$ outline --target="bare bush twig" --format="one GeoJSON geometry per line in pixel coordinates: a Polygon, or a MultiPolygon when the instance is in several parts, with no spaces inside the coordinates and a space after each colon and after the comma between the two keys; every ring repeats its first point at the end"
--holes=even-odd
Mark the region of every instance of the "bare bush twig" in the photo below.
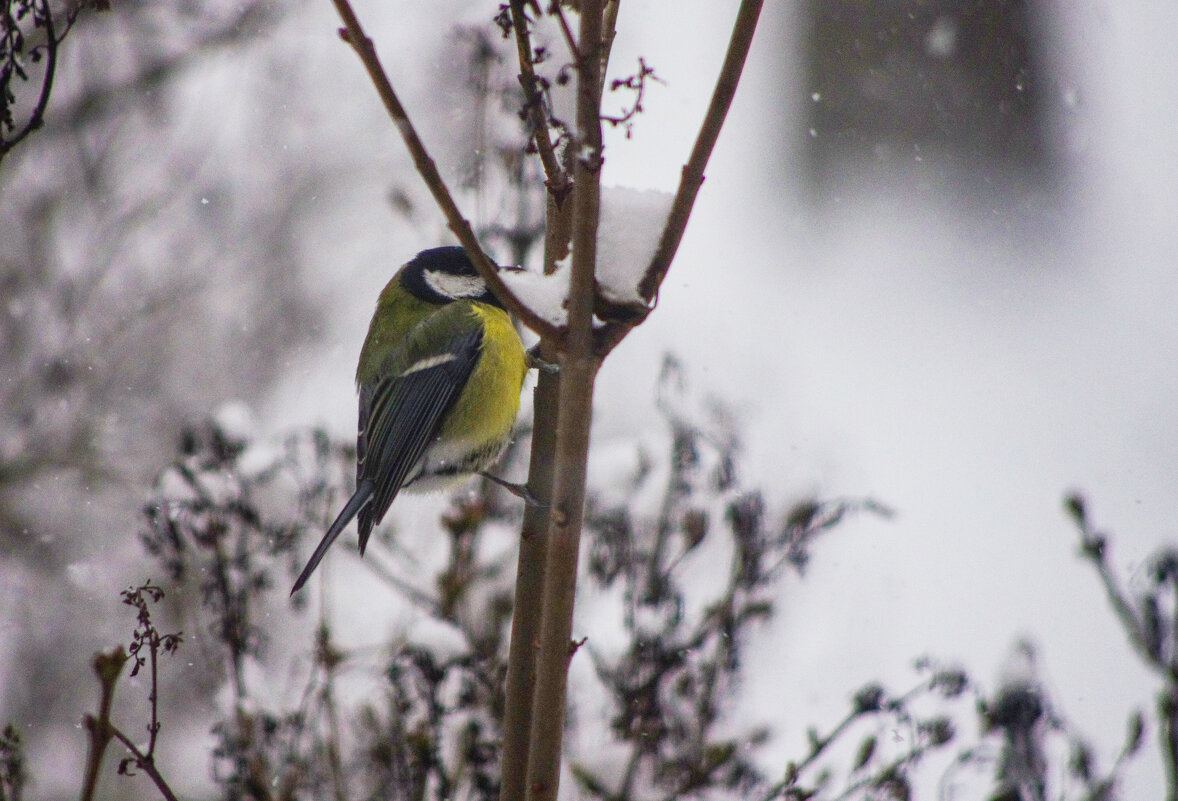
{"type": "Polygon", "coordinates": [[[94,657],[93,668],[100,683],[101,690],[98,716],[86,715],[82,721],[90,737],[81,800],[88,801],[94,797],[104,753],[113,738],[125,746],[130,755],[120,760],[118,771],[120,775],[133,776],[135,770],[140,770],[149,777],[167,801],[176,801],[177,797],[155,764],[155,751],[160,724],[158,716],[158,660],[160,653],[173,654],[182,642],[180,633],[161,634],[151,619],[149,604],[163,600],[163,590],[149,581],[142,586],[126,590],[122,594],[124,603],[138,609],[137,621],[129,650],[120,646],[94,657]],[[115,687],[124,667],[129,662],[133,663],[131,677],[147,664],[151,673],[149,697],[151,709],[151,720],[147,727],[149,738],[147,749],[143,750],[110,721],[115,687]]]}
{"type": "Polygon", "coordinates": [[[611,80],[609,87],[611,91],[627,90],[633,93],[633,102],[628,106],[624,107],[620,113],[613,115],[603,115],[602,120],[614,127],[622,127],[628,140],[632,136],[633,120],[644,111],[643,102],[645,96],[648,79],[661,83],[653,68],[648,65],[643,57],[639,57],[638,71],[624,78],[611,80]]]}
{"type": "Polygon", "coordinates": [[[83,9],[108,10],[108,0],[93,0],[70,3],[64,10],[55,12],[48,0],[5,0],[0,15],[0,160],[30,134],[43,125],[56,73],[58,49],[83,9]],[[40,89],[23,122],[18,123],[13,112],[17,97],[14,79],[29,82],[28,62],[43,63],[40,89]],[[27,19],[32,22],[32,45],[27,44],[28,37],[21,27],[27,19]],[[55,13],[65,20],[59,31],[55,21],[55,13]]]}
{"type": "Polygon", "coordinates": [[[1092,564],[1104,587],[1107,598],[1134,651],[1145,665],[1162,679],[1162,687],[1157,696],[1156,710],[1168,801],[1178,801],[1178,548],[1163,547],[1150,557],[1147,588],[1135,596],[1126,591],[1109,560],[1109,535],[1093,526],[1089,518],[1086,501],[1078,492],[1065,497],[1065,510],[1076,526],[1080,536],[1080,554],[1092,564]]]}

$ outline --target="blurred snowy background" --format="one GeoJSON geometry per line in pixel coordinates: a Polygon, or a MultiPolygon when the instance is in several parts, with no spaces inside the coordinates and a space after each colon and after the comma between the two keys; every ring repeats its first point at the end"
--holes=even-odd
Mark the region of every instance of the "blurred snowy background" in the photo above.
{"type": "MultiPolygon", "coordinates": [[[[774,727],[763,764],[777,767],[804,749],[806,724],[837,719],[853,690],[871,679],[906,687],[917,655],[959,660],[982,679],[996,676],[1018,636],[1038,645],[1040,677],[1071,722],[1107,755],[1119,748],[1130,708],[1152,709],[1158,684],[1131,653],[1061,506],[1066,490],[1086,492],[1096,522],[1114,531],[1112,559],[1135,587],[1150,551],[1173,540],[1178,483],[1178,140],[1178,52],[1170,44],[1178,7],[1158,2],[1003,3],[1006,29],[977,31],[957,3],[885,4],[889,12],[817,1],[768,4],[747,71],[657,311],[605,364],[597,393],[595,445],[618,448],[658,427],[653,391],[664,351],[676,352],[696,386],[739,410],[746,447],[745,478],[771,496],[871,496],[897,510],[895,519],[856,518],[823,542],[803,581],[787,582],[781,612],[755,642],[740,698],[740,719],[774,727]]],[[[0,165],[0,269],[5,360],[0,460],[0,719],[23,721],[39,798],[73,797],[85,739],[75,725],[96,695],[84,679],[91,655],[130,629],[116,591],[160,571],[141,554],[139,509],[152,476],[171,458],[181,425],[243,400],[266,435],[318,422],[345,439],[355,430],[352,368],[377,292],[406,256],[443,240],[444,228],[353,54],[339,40],[329,3],[294,4],[116,4],[114,12],[85,19],[67,41],[47,124],[0,165]]],[[[624,3],[611,65],[622,76],[642,57],[657,70],[630,138],[609,133],[605,184],[671,191],[711,90],[736,4],[624,3]]],[[[407,106],[448,177],[461,176],[478,135],[458,25],[487,26],[493,6],[358,7],[407,106]]],[[[373,587],[352,559],[327,566],[358,581],[334,589],[331,615],[346,645],[378,640],[396,621],[374,622],[373,587]]],[[[1160,798],[1164,784],[1154,733],[1126,774],[1124,799],[1160,798]]],[[[310,622],[270,615],[271,638],[305,637],[310,622]]],[[[437,514],[440,499],[406,500],[406,518],[437,514]]],[[[201,786],[207,767],[177,765],[180,786],[201,786]]],[[[184,736],[205,741],[199,719],[184,736]]],[[[180,679],[198,689],[215,678],[180,679]]]]}

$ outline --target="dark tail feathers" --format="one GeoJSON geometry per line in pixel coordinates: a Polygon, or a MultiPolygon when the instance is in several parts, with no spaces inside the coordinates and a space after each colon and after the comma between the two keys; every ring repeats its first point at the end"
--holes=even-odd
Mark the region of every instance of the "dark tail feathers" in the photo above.
{"type": "Polygon", "coordinates": [[[291,595],[299,591],[316,568],[330,546],[351,521],[371,500],[374,486],[370,480],[363,480],[358,485],[356,490],[329,528],[293,586],[291,595]]]}

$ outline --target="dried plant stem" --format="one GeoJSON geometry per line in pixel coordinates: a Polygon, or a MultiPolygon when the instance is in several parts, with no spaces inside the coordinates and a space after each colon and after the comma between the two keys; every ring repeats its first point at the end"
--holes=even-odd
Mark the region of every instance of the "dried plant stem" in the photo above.
{"type": "Polygon", "coordinates": [[[471,226],[459,209],[400,101],[377,55],[372,41],[364,32],[348,0],[331,0],[344,24],[341,35],[359,56],[388,112],[408,148],[417,170],[446,218],[448,225],[494,293],[512,313],[529,328],[542,336],[559,336],[559,330],[517,298],[500,278],[495,265],[483,251],[471,226]]]}
{"type": "Polygon", "coordinates": [[[166,801],[178,801],[177,797],[155,765],[154,758],[141,752],[133,742],[122,732],[118,728],[111,726],[110,730],[112,735],[121,742],[134,757],[135,767],[142,770],[153,782],[166,801]]]}
{"type": "Polygon", "coordinates": [[[321,612],[321,616],[318,630],[316,634],[316,662],[322,673],[322,687],[320,691],[320,708],[325,721],[328,734],[325,746],[328,777],[333,795],[334,801],[346,801],[348,797],[347,786],[347,777],[340,751],[342,735],[335,695],[335,679],[341,658],[332,641],[331,632],[326,619],[325,612],[321,612]]]}
{"type": "Polygon", "coordinates": [[[1106,595],[1132,646],[1144,663],[1162,678],[1163,686],[1157,695],[1158,733],[1166,779],[1167,801],[1178,801],[1178,656],[1169,662],[1151,649],[1144,622],[1123,588],[1101,549],[1089,546],[1095,533],[1082,528],[1085,545],[1081,553],[1091,561],[1104,587],[1106,595]]]}
{"type": "Polygon", "coordinates": [[[83,786],[80,797],[82,801],[91,801],[95,796],[99,773],[105,752],[112,738],[119,740],[131,754],[136,767],[144,771],[167,801],[177,801],[176,796],[156,767],[154,761],[155,734],[157,729],[155,713],[155,696],[158,692],[156,684],[155,657],[156,649],[152,647],[152,697],[153,717],[150,750],[145,754],[122,732],[111,721],[110,717],[115,687],[128,658],[124,649],[120,646],[106,653],[99,653],[95,657],[92,665],[101,687],[98,716],[86,715],[83,720],[89,739],[83,786]]]}
{"type": "Polygon", "coordinates": [[[1167,801],[1178,801],[1178,652],[1165,656],[1156,639],[1150,635],[1144,612],[1124,588],[1108,558],[1106,536],[1092,527],[1084,511],[1083,497],[1071,494],[1065,503],[1079,530],[1082,556],[1091,562],[1104,588],[1107,597],[1133,648],[1146,666],[1153,670],[1162,678],[1163,686],[1157,696],[1157,708],[1160,745],[1166,779],[1167,801]]]}
{"type": "Polygon", "coordinates": [[[83,722],[89,736],[88,752],[80,801],[89,801],[94,797],[100,768],[106,749],[114,735],[110,715],[115,686],[128,657],[121,646],[109,652],[97,654],[93,662],[93,668],[99,679],[101,688],[99,709],[97,717],[86,715],[83,722]]]}
{"type": "Polygon", "coordinates": [[[151,686],[149,697],[151,712],[151,722],[149,726],[149,736],[148,755],[154,755],[160,725],[158,717],[158,657],[160,644],[158,638],[152,637],[149,643],[150,654],[151,686]]]}
{"type": "MultiPolygon", "coordinates": [[[[1110,605],[1120,621],[1132,646],[1146,665],[1156,671],[1165,678],[1166,668],[1152,653],[1147,641],[1144,624],[1107,561],[1102,550],[1084,547],[1081,554],[1091,561],[1104,588],[1110,605]]],[[[1092,532],[1084,530],[1082,534],[1086,544],[1093,536],[1092,532]]]]}

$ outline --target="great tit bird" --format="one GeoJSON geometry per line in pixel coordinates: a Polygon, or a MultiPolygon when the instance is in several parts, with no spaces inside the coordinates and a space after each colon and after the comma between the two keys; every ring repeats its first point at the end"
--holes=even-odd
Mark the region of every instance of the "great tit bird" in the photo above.
{"type": "Polygon", "coordinates": [[[359,360],[356,375],[359,398],[356,489],[322,539],[292,588],[292,595],[303,586],[335,539],[354,517],[358,516],[359,548],[362,555],[374,525],[380,522],[401,488],[428,489],[444,485],[447,480],[486,470],[500,458],[509,442],[527,366],[524,348],[511,320],[460,247],[440,247],[420,252],[394,275],[380,295],[359,360]]]}

